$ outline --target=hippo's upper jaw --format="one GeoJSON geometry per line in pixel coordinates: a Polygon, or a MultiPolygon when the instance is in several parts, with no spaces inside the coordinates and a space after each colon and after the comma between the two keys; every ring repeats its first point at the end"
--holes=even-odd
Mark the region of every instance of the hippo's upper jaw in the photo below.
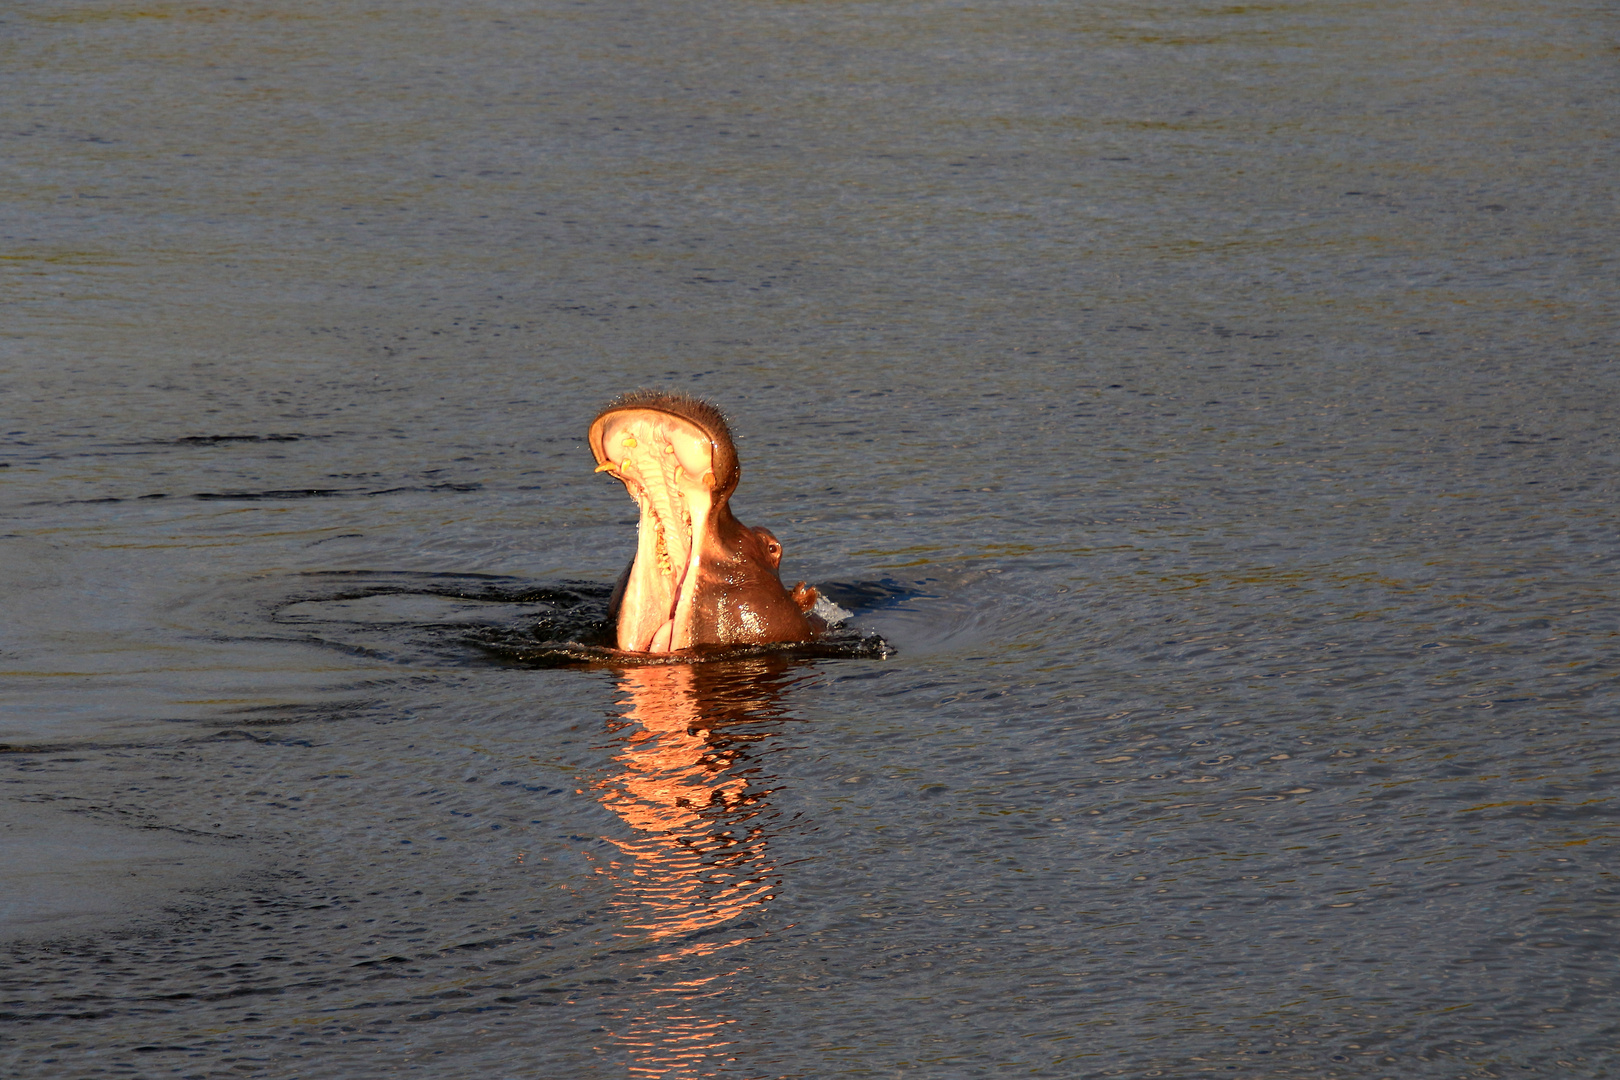
{"type": "Polygon", "coordinates": [[[728,509],[739,475],[736,452],[723,416],[710,404],[682,395],[645,391],[616,398],[592,423],[588,437],[600,471],[610,472],[622,481],[641,511],[637,552],[622,589],[617,614],[617,645],[625,651],[664,653],[705,645],[802,641],[815,636],[805,613],[815,593],[802,587],[790,596],[776,575],[782,547],[768,531],[745,528],[728,509]]]}

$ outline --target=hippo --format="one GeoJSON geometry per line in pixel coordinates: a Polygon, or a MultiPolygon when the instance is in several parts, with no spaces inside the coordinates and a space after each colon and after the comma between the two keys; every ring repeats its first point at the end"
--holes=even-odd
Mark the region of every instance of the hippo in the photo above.
{"type": "Polygon", "coordinates": [[[740,477],[735,447],[725,418],[715,405],[683,393],[643,390],[616,397],[594,419],[587,434],[598,468],[620,480],[640,509],[637,553],[615,588],[610,608],[618,648],[626,652],[663,654],[710,646],[804,642],[815,638],[827,625],[812,612],[818,593],[802,581],[789,590],[779,580],[782,544],[770,530],[742,525],[728,505],[740,477]]]}

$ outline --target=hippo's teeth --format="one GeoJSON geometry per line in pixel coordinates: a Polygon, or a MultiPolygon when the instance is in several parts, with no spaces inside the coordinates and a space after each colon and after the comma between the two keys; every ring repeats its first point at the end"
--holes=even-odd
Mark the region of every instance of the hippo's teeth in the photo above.
{"type": "Polygon", "coordinates": [[[600,473],[606,471],[611,471],[616,470],[617,466],[614,462],[609,461],[598,466],[593,472],[600,473]]]}
{"type": "Polygon", "coordinates": [[[627,449],[633,449],[638,445],[638,441],[632,436],[626,436],[623,440],[621,445],[627,449]]]}

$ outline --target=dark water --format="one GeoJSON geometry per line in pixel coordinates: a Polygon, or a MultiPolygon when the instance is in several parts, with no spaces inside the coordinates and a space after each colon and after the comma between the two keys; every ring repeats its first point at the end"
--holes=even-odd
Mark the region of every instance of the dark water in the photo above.
{"type": "Polygon", "coordinates": [[[1604,1077],[1616,1064],[1616,602],[1617,22],[1609,4],[1403,4],[556,2],[139,4],[61,0],[0,11],[0,422],[0,927],[0,1072],[9,1077],[821,1077],[1604,1077]],[[739,515],[785,540],[784,573],[820,584],[851,611],[849,648],[625,667],[589,650],[607,587],[633,550],[633,508],[582,445],[586,423],[609,396],[645,384],[691,389],[723,403],[742,437],[739,515]]]}

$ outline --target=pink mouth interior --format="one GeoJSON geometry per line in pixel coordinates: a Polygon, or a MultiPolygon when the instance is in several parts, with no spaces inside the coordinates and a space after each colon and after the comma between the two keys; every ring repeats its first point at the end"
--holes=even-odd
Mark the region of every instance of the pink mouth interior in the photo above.
{"type": "Polygon", "coordinates": [[[622,602],[618,633],[619,647],[633,652],[666,652],[690,646],[685,628],[696,583],[697,543],[712,506],[714,444],[707,434],[688,420],[652,409],[634,408],[608,413],[592,436],[599,459],[621,479],[641,510],[637,554],[622,602]]]}

